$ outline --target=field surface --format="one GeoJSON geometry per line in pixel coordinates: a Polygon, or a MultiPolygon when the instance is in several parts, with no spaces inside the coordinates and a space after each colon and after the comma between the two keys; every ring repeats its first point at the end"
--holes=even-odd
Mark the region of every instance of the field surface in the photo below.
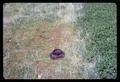
{"type": "Polygon", "coordinates": [[[117,74],[117,47],[116,36],[117,32],[116,23],[116,5],[109,3],[80,3],[5,3],[3,6],[3,75],[5,79],[110,79],[115,79],[117,74]],[[65,52],[65,57],[55,60],[51,59],[49,55],[54,49],[60,49],[65,52]]]}

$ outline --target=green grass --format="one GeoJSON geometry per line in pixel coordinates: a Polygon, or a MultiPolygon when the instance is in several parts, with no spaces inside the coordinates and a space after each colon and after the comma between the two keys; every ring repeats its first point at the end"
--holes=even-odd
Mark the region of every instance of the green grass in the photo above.
{"type": "Polygon", "coordinates": [[[80,26],[81,26],[83,30],[82,34],[84,38],[85,37],[87,32],[89,34],[89,38],[91,38],[86,41],[86,53],[85,57],[88,62],[91,62],[94,58],[95,57],[100,57],[99,61],[98,59],[96,65],[96,70],[98,71],[99,77],[103,79],[107,79],[111,78],[114,79],[116,78],[117,68],[117,45],[116,38],[117,34],[116,21],[116,4],[108,3],[87,3],[89,4],[84,4],[84,7],[82,13],[84,13],[84,15],[80,20],[78,17],[78,23],[75,25],[80,26]]]}

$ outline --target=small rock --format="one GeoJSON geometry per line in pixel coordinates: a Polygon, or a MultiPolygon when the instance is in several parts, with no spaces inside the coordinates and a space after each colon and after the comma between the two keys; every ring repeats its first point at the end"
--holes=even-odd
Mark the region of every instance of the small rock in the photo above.
{"type": "Polygon", "coordinates": [[[51,52],[53,53],[50,53],[50,58],[53,59],[64,58],[65,55],[63,51],[59,49],[55,49],[51,52]]]}

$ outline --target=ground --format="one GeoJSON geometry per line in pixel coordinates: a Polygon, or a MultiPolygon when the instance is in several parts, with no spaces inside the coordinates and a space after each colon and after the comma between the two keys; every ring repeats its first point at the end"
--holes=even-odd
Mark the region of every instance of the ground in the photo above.
{"type": "Polygon", "coordinates": [[[82,37],[82,25],[76,26],[75,21],[76,23],[78,16],[80,19],[83,15],[81,9],[83,8],[83,4],[79,3],[29,3],[25,4],[19,3],[7,3],[3,5],[3,15],[4,13],[3,22],[3,49],[4,47],[3,56],[3,65],[4,73],[3,75],[5,79],[99,79],[99,76],[96,71],[96,60],[95,58],[92,62],[88,62],[85,58],[86,50],[86,40],[89,39],[89,33],[88,36],[82,37]],[[60,49],[65,52],[65,57],[60,59],[54,60],[50,59],[49,54],[56,48],[60,49]]]}

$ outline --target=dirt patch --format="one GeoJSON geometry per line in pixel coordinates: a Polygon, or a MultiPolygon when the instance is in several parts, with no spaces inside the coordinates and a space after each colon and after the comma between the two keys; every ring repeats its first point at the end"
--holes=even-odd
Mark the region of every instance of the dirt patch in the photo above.
{"type": "Polygon", "coordinates": [[[49,35],[49,39],[47,41],[50,46],[52,45],[53,48],[58,48],[61,42],[61,36],[62,28],[60,27],[54,27],[50,33],[49,35]]]}

